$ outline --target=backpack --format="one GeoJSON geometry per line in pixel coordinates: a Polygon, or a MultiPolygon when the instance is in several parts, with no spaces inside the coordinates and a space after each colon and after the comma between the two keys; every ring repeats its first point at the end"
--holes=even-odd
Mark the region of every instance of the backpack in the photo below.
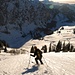
{"type": "Polygon", "coordinates": [[[40,58],[42,57],[42,51],[38,50],[37,53],[37,57],[40,58]]]}

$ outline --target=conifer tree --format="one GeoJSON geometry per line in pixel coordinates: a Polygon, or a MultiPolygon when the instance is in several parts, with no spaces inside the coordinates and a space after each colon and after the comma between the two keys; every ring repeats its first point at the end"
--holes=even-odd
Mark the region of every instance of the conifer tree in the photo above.
{"type": "Polygon", "coordinates": [[[47,46],[45,44],[44,49],[44,53],[47,53],[47,46]]]}
{"type": "Polygon", "coordinates": [[[47,46],[45,45],[43,46],[42,46],[41,50],[45,51],[43,52],[46,53],[47,51],[47,46]]]}
{"type": "Polygon", "coordinates": [[[74,48],[74,46],[72,44],[71,47],[70,52],[72,52],[74,48]]]}
{"type": "Polygon", "coordinates": [[[67,51],[71,50],[70,49],[70,41],[67,45],[67,51]]]}
{"type": "Polygon", "coordinates": [[[62,52],[63,51],[64,53],[65,49],[65,42],[64,40],[62,52]]]}
{"type": "Polygon", "coordinates": [[[49,52],[51,52],[51,44],[50,42],[49,48],[49,52]]]}
{"type": "Polygon", "coordinates": [[[61,48],[62,44],[60,40],[59,40],[56,47],[56,52],[60,52],[61,50],[61,48]]]}
{"type": "Polygon", "coordinates": [[[34,53],[34,47],[32,45],[30,52],[30,53],[34,53]]]}
{"type": "Polygon", "coordinates": [[[5,52],[7,52],[7,49],[5,45],[4,53],[5,52]]]}
{"type": "Polygon", "coordinates": [[[73,29],[73,33],[75,34],[75,29],[73,29]]]}

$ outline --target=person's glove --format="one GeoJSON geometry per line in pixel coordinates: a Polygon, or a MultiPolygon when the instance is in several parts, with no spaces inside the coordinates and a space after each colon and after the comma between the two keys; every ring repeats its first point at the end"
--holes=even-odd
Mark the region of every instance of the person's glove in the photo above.
{"type": "Polygon", "coordinates": [[[34,55],[31,54],[29,55],[34,57],[34,55]]]}
{"type": "Polygon", "coordinates": [[[29,55],[32,56],[32,54],[29,55]]]}

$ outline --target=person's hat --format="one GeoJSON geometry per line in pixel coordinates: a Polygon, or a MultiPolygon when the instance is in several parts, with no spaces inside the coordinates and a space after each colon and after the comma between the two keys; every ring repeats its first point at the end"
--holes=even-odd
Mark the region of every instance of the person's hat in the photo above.
{"type": "Polygon", "coordinates": [[[34,47],[35,51],[37,48],[35,45],[34,47]]]}

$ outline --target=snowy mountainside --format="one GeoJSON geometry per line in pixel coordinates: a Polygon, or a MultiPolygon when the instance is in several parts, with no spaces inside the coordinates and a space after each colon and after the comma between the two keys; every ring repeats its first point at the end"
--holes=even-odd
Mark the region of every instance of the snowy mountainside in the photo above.
{"type": "MultiPolygon", "coordinates": [[[[43,28],[41,27],[45,28],[45,22],[46,22],[49,17],[50,19],[49,13],[43,4],[39,2],[39,3],[36,4],[36,8],[33,3],[27,0],[17,0],[13,1],[11,0],[5,1],[7,0],[1,0],[0,3],[0,9],[1,7],[0,15],[1,19],[0,17],[0,35],[1,33],[0,38],[2,40],[4,40],[10,44],[9,42],[10,40],[13,44],[13,42],[16,38],[16,42],[17,40],[18,42],[17,38],[20,38],[21,36],[24,37],[30,34],[28,33],[31,31],[35,31],[35,29],[39,27],[43,28]]],[[[24,43],[27,41],[26,38],[24,43]]],[[[12,45],[10,46],[13,47],[12,45]]]]}
{"type": "MultiPolygon", "coordinates": [[[[50,42],[53,42],[53,44],[57,44],[57,43],[59,40],[64,41],[64,40],[69,41],[66,39],[70,38],[69,40],[71,44],[73,44],[75,48],[75,34],[73,34],[73,30],[75,27],[75,26],[64,26],[64,30],[61,30],[62,27],[61,27],[51,35],[46,35],[43,40],[41,40],[35,39],[37,40],[32,39],[28,41],[22,46],[19,48],[17,49],[24,49],[28,51],[27,53],[23,54],[16,55],[12,55],[8,53],[1,52],[0,55],[0,75],[4,75],[2,74],[9,75],[75,75],[75,65],[74,67],[75,59],[74,61],[75,57],[75,53],[73,52],[60,52],[54,53],[56,52],[50,52],[49,54],[49,46],[50,42]],[[47,49],[48,53],[43,53],[43,57],[42,60],[44,64],[45,65],[39,65],[41,66],[34,65],[36,64],[35,61],[34,57],[30,57],[30,52],[29,54],[32,45],[36,45],[40,50],[43,45],[47,45],[47,49]],[[60,29],[61,33],[57,33],[60,29]]],[[[17,43],[17,44],[22,43],[25,39],[26,41],[26,38],[23,39],[22,37],[20,38],[16,38],[21,41],[16,41],[15,39],[14,44],[17,43]]],[[[26,37],[28,38],[30,36],[26,37]]]]}
{"type": "MultiPolygon", "coordinates": [[[[57,29],[62,26],[67,26],[65,25],[71,26],[75,24],[75,12],[74,8],[75,10],[75,5],[73,4],[68,4],[60,3],[50,2],[49,4],[45,4],[48,9],[49,9],[50,15],[50,20],[48,21],[49,23],[52,21],[56,21],[56,23],[54,29],[57,29]]],[[[52,24],[50,24],[50,25],[51,25],[52,24]]]]}
{"type": "MultiPolygon", "coordinates": [[[[50,9],[52,8],[47,8],[47,5],[43,4],[40,2],[37,3],[35,7],[34,1],[32,2],[31,2],[27,0],[14,0],[16,1],[9,0],[5,1],[7,0],[0,0],[0,9],[1,7],[0,16],[0,40],[4,40],[12,47],[20,47],[29,40],[31,39],[30,35],[30,31],[34,32],[38,30],[35,29],[39,28],[38,32],[39,30],[40,32],[38,33],[42,33],[41,34],[45,31],[43,29],[47,28],[45,29],[48,29],[46,31],[49,30],[55,30],[62,26],[68,26],[66,25],[70,26],[75,25],[75,23],[73,19],[72,18],[72,23],[70,20],[68,16],[67,18],[68,13],[66,14],[65,15],[66,11],[65,10],[61,10],[65,8],[64,5],[60,6],[61,5],[57,6],[56,7],[58,8],[53,7],[55,8],[50,9]],[[21,40],[22,37],[24,41],[25,42],[19,43],[22,41],[21,40]],[[19,41],[16,45],[16,43],[14,44],[12,43],[19,41]]],[[[72,5],[65,5],[68,11],[71,11],[71,7],[73,12],[74,12],[74,5],[70,6],[72,5]]],[[[72,15],[68,15],[72,17],[71,18],[73,17],[74,19],[74,15],[71,16],[72,15]]]]}
{"type": "Polygon", "coordinates": [[[62,27],[59,28],[58,30],[54,31],[54,33],[52,35],[46,35],[43,40],[38,40],[37,38],[36,40],[32,39],[24,45],[22,46],[21,49],[22,47],[27,47],[27,48],[32,46],[30,46],[31,45],[31,41],[33,43],[32,45],[35,45],[38,46],[40,49],[41,49],[42,46],[47,45],[49,49],[49,45],[51,42],[53,42],[53,44],[55,44],[56,45],[59,40],[63,42],[66,41],[66,42],[69,42],[70,41],[71,44],[73,44],[75,46],[74,40],[75,40],[75,35],[73,29],[75,29],[75,26],[63,26],[64,29],[62,29],[62,27]],[[60,31],[60,33],[57,32],[60,31]],[[40,48],[40,45],[42,45],[40,48]],[[40,42],[41,42],[41,43],[40,42]],[[30,43],[30,44],[29,43],[30,43]],[[29,46],[28,45],[29,45],[29,46]],[[28,46],[28,47],[27,46],[28,46]]]}
{"type": "MultiPolygon", "coordinates": [[[[75,7],[75,4],[69,4],[59,3],[53,2],[49,4],[47,4],[47,8],[52,9],[49,11],[54,11],[52,16],[55,16],[58,14],[62,14],[67,18],[69,22],[75,21],[75,9],[74,11],[75,7]]],[[[53,17],[53,18],[54,18],[55,17],[53,17]]],[[[60,19],[61,21],[61,18],[60,19]]]]}
{"type": "MultiPolygon", "coordinates": [[[[33,23],[36,27],[45,28],[47,27],[47,23],[50,21],[51,22],[52,20],[55,20],[58,23],[54,25],[59,28],[57,25],[59,25],[59,22],[61,27],[61,23],[65,25],[66,22],[68,23],[67,21],[72,21],[73,22],[74,21],[74,17],[75,15],[74,14],[75,13],[74,8],[75,8],[75,6],[74,5],[69,5],[69,4],[67,5],[67,4],[64,4],[62,5],[60,4],[60,5],[54,5],[52,9],[50,7],[53,4],[49,4],[49,5],[43,4],[41,2],[36,3],[36,5],[35,5],[35,2],[33,1],[31,2],[31,1],[26,1],[26,0],[15,0],[15,1],[8,0],[9,1],[1,0],[1,4],[0,5],[1,9],[0,9],[1,10],[0,13],[1,15],[0,16],[1,18],[0,18],[0,26],[4,26],[5,28],[9,28],[8,25],[11,25],[11,27],[13,27],[13,25],[17,26],[17,29],[19,29],[21,32],[24,32],[24,30],[23,30],[23,24],[26,27],[28,25],[31,26],[33,23]],[[64,21],[60,23],[60,21],[64,21]],[[65,10],[68,10],[68,11],[65,11],[65,10]],[[47,6],[48,6],[48,9],[47,6]],[[58,7],[56,8],[56,7],[58,7]],[[73,18],[71,19],[71,18],[73,18]],[[61,19],[59,20],[59,19],[61,19]]],[[[52,25],[49,25],[52,26],[52,25]]],[[[2,29],[2,28],[0,27],[2,29]]],[[[26,33],[26,31],[25,32],[26,33]]],[[[33,27],[33,26],[32,26],[33,27]]],[[[54,26],[53,26],[54,27],[54,26]]],[[[25,30],[26,30],[26,29],[25,30]]]]}
{"type": "MultiPolygon", "coordinates": [[[[25,36],[25,34],[24,35],[25,37],[22,37],[22,34],[20,34],[20,31],[17,31],[16,29],[13,30],[13,29],[11,29],[11,34],[5,34],[6,33],[0,32],[1,35],[0,35],[0,38],[1,40],[5,40],[9,45],[12,48],[20,48],[21,47],[22,48],[22,46],[24,46],[24,43],[26,46],[28,48],[27,46],[29,46],[29,49],[31,46],[30,46],[31,44],[28,44],[29,41],[32,41],[33,42],[33,45],[36,44],[36,41],[38,41],[38,39],[35,39],[36,40],[32,39],[31,35],[30,34],[28,34],[25,36]],[[34,42],[32,40],[34,40],[34,42]]],[[[59,28],[58,30],[54,31],[54,33],[52,35],[45,35],[43,36],[44,39],[41,42],[45,40],[48,40],[48,41],[56,41],[57,40],[57,43],[59,41],[59,37],[62,37],[60,39],[63,39],[63,40],[67,38],[71,38],[72,37],[72,39],[71,40],[74,39],[74,34],[73,34],[74,33],[73,30],[74,30],[75,26],[63,26],[64,27],[64,30],[61,30],[62,27],[59,28]],[[58,34],[58,31],[61,31],[60,35],[58,34]],[[47,37],[48,36],[48,38],[45,39],[45,37],[47,37]],[[51,36],[49,37],[49,36],[51,36]],[[52,38],[50,39],[50,38],[52,38]],[[57,36],[57,37],[56,37],[57,36]],[[65,37],[64,36],[65,36],[65,37]],[[64,39],[63,38],[64,38],[64,39]]],[[[38,45],[40,45],[40,41],[38,42],[38,45]]],[[[47,41],[44,42],[43,45],[44,45],[44,43],[46,43],[47,41]]],[[[49,43],[50,43],[50,42],[49,43]]],[[[48,43],[47,43],[48,44],[48,43]]]]}
{"type": "MultiPolygon", "coordinates": [[[[61,40],[63,44],[64,40],[66,43],[70,42],[74,47],[75,49],[75,35],[73,31],[74,28],[75,30],[75,23],[73,19],[72,18],[72,22],[67,22],[69,21],[69,17],[66,16],[66,13],[65,15],[58,10],[56,9],[47,10],[44,5],[43,5],[40,3],[35,6],[37,7],[33,7],[36,5],[34,5],[30,2],[27,0],[0,0],[0,9],[1,7],[0,16],[0,40],[4,40],[9,44],[10,48],[7,48],[8,51],[13,50],[15,51],[16,50],[20,51],[18,55],[14,53],[5,53],[4,50],[0,50],[1,51],[0,56],[0,75],[75,75],[75,65],[74,67],[75,61],[75,53],[73,52],[60,52],[54,53],[56,52],[50,52],[49,54],[49,48],[50,42],[51,44],[56,46],[56,45],[60,39],[60,42],[61,40]],[[49,24],[46,24],[48,22],[52,25],[51,21],[55,21],[58,22],[54,25],[52,26],[57,27],[52,30],[58,29],[51,35],[45,35],[42,32],[44,40],[32,39],[30,34],[29,31],[36,31],[38,30],[34,30],[38,27],[45,28],[46,26],[47,25],[47,27],[50,27],[49,24]],[[44,65],[37,66],[33,57],[30,57],[30,52],[32,45],[35,46],[35,45],[40,49],[43,47],[41,46],[47,45],[47,53],[43,53],[43,57],[42,62],[43,60],[44,65]],[[23,50],[26,52],[21,54],[21,51],[23,50]],[[63,31],[61,26],[65,27],[64,28],[63,31]],[[32,15],[36,14],[35,15],[35,16],[32,15]],[[60,32],[60,33],[57,32],[61,31],[60,32]],[[35,12],[32,12],[33,11],[35,12]]],[[[72,14],[72,16],[71,19],[73,16],[72,14]]]]}
{"type": "MultiPolygon", "coordinates": [[[[20,31],[22,31],[22,25],[29,25],[33,24],[37,26],[38,27],[42,27],[46,24],[44,23],[50,18],[49,14],[50,15],[48,11],[45,10],[47,10],[45,6],[40,2],[36,4],[36,6],[34,6],[34,4],[33,5],[31,1],[25,0],[20,0],[10,1],[12,0],[6,1],[5,0],[3,1],[1,0],[1,2],[2,2],[0,6],[1,8],[0,15],[1,13],[0,18],[1,16],[0,23],[0,27],[2,25],[3,27],[3,25],[8,28],[8,24],[12,26],[15,25],[18,27],[19,27],[20,31]]],[[[33,2],[34,3],[34,1],[33,2]]]]}
{"type": "Polygon", "coordinates": [[[59,8],[60,12],[61,12],[68,17],[70,21],[75,21],[75,9],[74,11],[75,7],[74,5],[65,4],[63,5],[59,8]]]}

